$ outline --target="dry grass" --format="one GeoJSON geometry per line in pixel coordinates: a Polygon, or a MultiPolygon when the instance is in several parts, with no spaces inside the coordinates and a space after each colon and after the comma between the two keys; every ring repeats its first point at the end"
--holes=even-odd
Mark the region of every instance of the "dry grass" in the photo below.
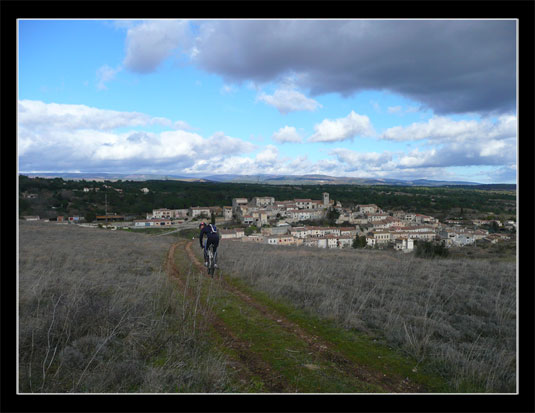
{"type": "Polygon", "coordinates": [[[390,344],[402,349],[422,362],[424,360],[445,376],[457,391],[482,392],[516,392],[516,263],[452,259],[430,260],[416,258],[413,254],[396,253],[391,251],[336,250],[255,245],[236,242],[223,242],[220,248],[220,266],[273,297],[284,299],[325,318],[334,320],[341,326],[367,331],[384,337],[390,344]]]}
{"type": "Polygon", "coordinates": [[[210,347],[202,330],[194,327],[195,321],[190,307],[165,274],[163,266],[172,238],[72,226],[21,221],[19,236],[19,391],[24,392],[62,393],[67,392],[220,392],[228,385],[225,359],[210,347]]]}

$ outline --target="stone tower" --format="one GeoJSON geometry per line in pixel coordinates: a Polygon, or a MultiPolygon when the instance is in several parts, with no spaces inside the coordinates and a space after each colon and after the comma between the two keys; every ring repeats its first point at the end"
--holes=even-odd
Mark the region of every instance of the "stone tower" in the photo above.
{"type": "Polygon", "coordinates": [[[325,208],[329,207],[329,193],[325,192],[323,194],[323,205],[325,208]]]}

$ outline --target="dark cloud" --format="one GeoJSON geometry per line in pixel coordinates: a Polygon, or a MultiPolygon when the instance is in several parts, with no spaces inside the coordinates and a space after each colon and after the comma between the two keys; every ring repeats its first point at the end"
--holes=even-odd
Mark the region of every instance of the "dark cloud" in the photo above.
{"type": "Polygon", "coordinates": [[[516,98],[516,22],[512,20],[438,20],[344,21],[336,20],[314,21],[269,20],[259,21],[230,20],[201,22],[192,60],[205,70],[221,75],[228,81],[252,80],[258,82],[278,80],[291,74],[295,75],[296,84],[315,95],[334,92],[347,96],[365,89],[389,90],[420,102],[440,114],[474,112],[485,113],[514,111],[516,98]]]}

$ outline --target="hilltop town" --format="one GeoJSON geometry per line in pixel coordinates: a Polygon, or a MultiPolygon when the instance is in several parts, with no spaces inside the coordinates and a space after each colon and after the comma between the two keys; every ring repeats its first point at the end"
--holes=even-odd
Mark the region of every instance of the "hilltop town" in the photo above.
{"type": "Polygon", "coordinates": [[[491,234],[480,226],[494,223],[499,227],[516,228],[516,223],[512,221],[502,222],[498,220],[473,220],[470,228],[460,225],[460,221],[450,220],[442,222],[431,216],[415,213],[406,213],[402,211],[385,211],[375,204],[357,205],[352,208],[344,208],[341,203],[330,200],[329,193],[325,192],[322,200],[302,199],[278,201],[273,197],[233,198],[232,206],[218,207],[191,207],[187,209],[154,209],[147,219],[134,221],[135,228],[155,227],[171,227],[175,221],[186,221],[209,220],[213,216],[219,218],[221,238],[275,245],[285,245],[306,246],[322,248],[350,248],[357,237],[365,237],[365,245],[371,247],[393,246],[397,250],[408,252],[414,250],[414,242],[418,240],[443,242],[445,246],[463,246],[473,244],[476,240],[485,239],[493,243],[510,238],[507,234],[491,234]],[[335,212],[334,226],[320,226],[302,225],[303,221],[315,221],[324,219],[330,212],[335,212]],[[226,229],[229,225],[235,228],[226,229]]]}
{"type": "MultiPolygon", "coordinates": [[[[384,210],[377,204],[358,204],[355,199],[349,206],[343,206],[341,202],[332,200],[328,192],[322,192],[322,199],[302,199],[278,200],[273,196],[240,197],[232,198],[231,206],[192,206],[180,209],[159,208],[145,214],[145,220],[139,216],[111,213],[105,204],[105,215],[95,215],[92,223],[82,216],[63,216],[59,214],[49,220],[93,226],[104,226],[112,229],[123,228],[139,229],[150,228],[195,228],[199,220],[209,221],[214,220],[218,225],[222,239],[278,245],[308,246],[322,248],[345,248],[354,246],[383,248],[390,247],[407,252],[415,249],[415,241],[421,240],[442,243],[447,247],[470,245],[481,239],[493,243],[509,239],[516,230],[516,222],[511,220],[487,219],[456,219],[444,218],[440,220],[432,216],[402,210],[398,207],[384,210]]],[[[82,186],[78,189],[72,188],[72,193],[90,194],[99,191],[99,186],[89,187],[82,186]]],[[[123,189],[101,184],[102,190],[123,195],[123,189]]],[[[24,191],[21,195],[23,200],[37,200],[37,193],[24,191]]],[[[151,192],[147,187],[137,189],[145,196],[151,192]]],[[[37,220],[39,216],[22,216],[28,220],[37,220]]]]}

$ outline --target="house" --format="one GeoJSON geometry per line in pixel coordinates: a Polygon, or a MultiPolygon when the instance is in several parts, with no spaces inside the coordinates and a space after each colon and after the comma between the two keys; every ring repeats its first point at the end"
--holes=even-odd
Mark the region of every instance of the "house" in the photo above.
{"type": "Polygon", "coordinates": [[[190,207],[189,210],[189,214],[192,218],[199,217],[204,217],[209,218],[211,215],[211,211],[209,207],[190,207]]]}
{"type": "Polygon", "coordinates": [[[287,223],[283,223],[271,228],[271,234],[274,235],[285,235],[290,233],[292,227],[288,224],[287,223]]]}
{"type": "Polygon", "coordinates": [[[289,235],[274,235],[267,237],[267,243],[273,245],[294,245],[295,243],[293,236],[289,235]]]}
{"type": "Polygon", "coordinates": [[[306,227],[293,227],[292,229],[291,227],[290,234],[295,238],[303,239],[308,235],[308,231],[304,228],[306,227]]]}
{"type": "Polygon", "coordinates": [[[230,230],[221,229],[220,231],[219,229],[220,237],[221,239],[225,239],[236,238],[236,231],[232,229],[230,230]]]}
{"type": "Polygon", "coordinates": [[[154,209],[152,213],[152,215],[153,217],[158,219],[167,218],[171,218],[175,216],[175,212],[172,210],[164,208],[159,208],[161,209],[154,209]]]}
{"type": "Polygon", "coordinates": [[[134,222],[134,226],[137,227],[169,227],[172,225],[172,221],[169,219],[152,219],[150,220],[135,220],[134,222]]]}
{"type": "Polygon", "coordinates": [[[378,231],[373,231],[373,237],[376,241],[376,244],[386,244],[390,242],[392,238],[390,231],[380,230],[376,230],[378,231]]]}
{"type": "Polygon", "coordinates": [[[338,248],[339,246],[339,241],[337,236],[333,235],[327,235],[324,237],[327,241],[327,248],[338,248]]]}
{"type": "Polygon", "coordinates": [[[149,193],[149,189],[147,188],[142,188],[139,190],[145,194],[149,193]]]}
{"type": "Polygon", "coordinates": [[[263,243],[265,242],[265,238],[263,235],[259,234],[252,234],[248,236],[241,237],[242,242],[246,242],[263,243]]]}
{"type": "Polygon", "coordinates": [[[246,198],[234,198],[232,201],[232,209],[235,213],[236,211],[236,209],[241,206],[246,206],[248,203],[248,199],[246,198]]]}
{"type": "Polygon", "coordinates": [[[312,209],[313,201],[310,199],[295,199],[294,201],[298,209],[312,209]]]}
{"type": "Polygon", "coordinates": [[[272,206],[275,202],[275,198],[273,197],[254,197],[251,202],[252,206],[261,207],[272,206]]]}
{"type": "Polygon", "coordinates": [[[368,214],[367,219],[368,217],[368,222],[372,222],[371,223],[383,220],[390,217],[389,214],[383,213],[370,213],[372,214],[368,214]]]}
{"type": "Polygon", "coordinates": [[[244,215],[242,218],[242,222],[247,225],[250,225],[255,223],[255,220],[253,216],[249,215],[244,215]]]}
{"type": "Polygon", "coordinates": [[[216,206],[209,207],[209,208],[211,215],[212,213],[216,216],[222,216],[223,214],[223,209],[221,207],[217,206],[216,206]]]}
{"type": "Polygon", "coordinates": [[[228,206],[224,206],[223,209],[223,216],[226,221],[232,220],[233,214],[232,207],[228,206]]]}
{"type": "Polygon", "coordinates": [[[338,239],[338,243],[339,243],[338,247],[341,248],[346,248],[351,247],[353,243],[354,237],[348,236],[340,236],[338,239]]]}
{"type": "Polygon", "coordinates": [[[340,230],[340,236],[348,236],[352,238],[356,237],[357,231],[356,227],[342,227],[338,229],[340,230]]]}
{"type": "Polygon", "coordinates": [[[39,221],[40,219],[40,217],[38,216],[23,216],[23,218],[27,221],[39,221]]]}
{"type": "Polygon", "coordinates": [[[357,211],[358,211],[365,214],[372,214],[377,213],[381,210],[380,209],[377,205],[373,204],[369,204],[367,205],[357,205],[357,211]]]}
{"type": "Polygon", "coordinates": [[[124,216],[115,214],[109,214],[107,215],[97,215],[96,218],[97,221],[124,221],[124,216]]]}
{"type": "Polygon", "coordinates": [[[414,240],[410,238],[404,237],[399,237],[401,238],[397,238],[393,241],[395,242],[394,249],[406,252],[414,250],[414,240]]]}
{"type": "Polygon", "coordinates": [[[255,223],[257,226],[261,226],[267,224],[268,222],[268,216],[266,211],[253,211],[251,214],[254,219],[255,219],[255,223]]]}
{"type": "Polygon", "coordinates": [[[221,239],[231,239],[229,238],[237,239],[241,238],[245,236],[244,230],[242,229],[231,229],[227,230],[225,229],[221,229],[223,230],[219,230],[221,239]]]}
{"type": "Polygon", "coordinates": [[[438,219],[437,219],[433,217],[421,214],[414,214],[414,221],[419,224],[425,224],[438,225],[438,219]]]}

